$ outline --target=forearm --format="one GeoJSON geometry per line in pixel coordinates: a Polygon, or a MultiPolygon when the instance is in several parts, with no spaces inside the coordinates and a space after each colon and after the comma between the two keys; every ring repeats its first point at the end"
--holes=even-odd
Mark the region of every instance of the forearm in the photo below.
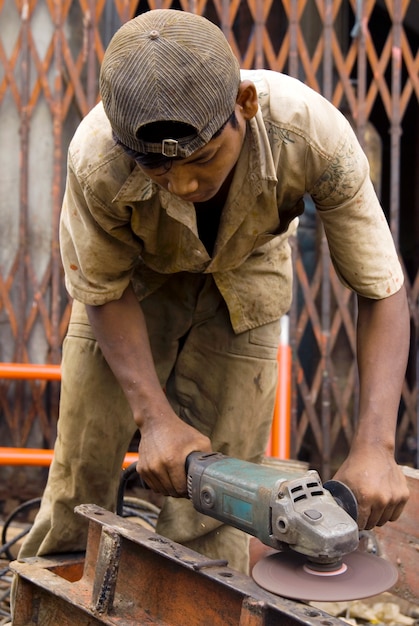
{"type": "Polygon", "coordinates": [[[377,444],[392,450],[394,446],[396,424],[401,392],[406,368],[409,345],[409,317],[407,301],[404,286],[400,291],[386,299],[375,301],[359,297],[359,304],[357,338],[357,354],[360,384],[359,420],[355,443],[377,444]]]}
{"type": "Polygon", "coordinates": [[[190,452],[197,450],[211,451],[211,444],[208,438],[181,420],[176,414],[169,403],[158,379],[149,342],[146,323],[141,307],[131,287],[128,287],[120,300],[110,302],[102,306],[88,306],[87,311],[95,336],[105,358],[121,386],[131,408],[134,420],[141,432],[137,469],[147,484],[156,491],[166,495],[183,496],[186,492],[186,479],[184,465],[186,457],[190,452]]]}
{"type": "Polygon", "coordinates": [[[353,491],[358,503],[358,524],[360,529],[368,529],[398,519],[409,496],[407,484],[402,470],[395,461],[395,435],[400,398],[406,367],[409,342],[409,316],[405,291],[403,287],[399,292],[383,300],[375,301],[359,298],[357,347],[360,384],[360,400],[358,424],[348,457],[337,471],[335,478],[347,484],[353,491]]]}
{"type": "Polygon", "coordinates": [[[153,360],[145,320],[140,305],[130,285],[119,300],[112,301],[100,306],[86,306],[88,316],[95,336],[106,360],[119,382],[131,408],[134,420],[140,429],[149,416],[156,413],[155,405],[160,403],[166,407],[167,401],[158,379],[153,360]]]}

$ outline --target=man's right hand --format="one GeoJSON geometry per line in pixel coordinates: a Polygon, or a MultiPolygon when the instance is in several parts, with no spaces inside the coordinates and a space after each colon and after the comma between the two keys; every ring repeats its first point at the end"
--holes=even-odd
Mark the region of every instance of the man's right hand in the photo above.
{"type": "Polygon", "coordinates": [[[193,451],[212,452],[210,439],[184,422],[175,414],[164,415],[147,421],[141,428],[141,439],[139,447],[139,459],[137,465],[137,471],[148,486],[158,493],[178,497],[185,497],[187,492],[185,466],[186,457],[193,451]]]}

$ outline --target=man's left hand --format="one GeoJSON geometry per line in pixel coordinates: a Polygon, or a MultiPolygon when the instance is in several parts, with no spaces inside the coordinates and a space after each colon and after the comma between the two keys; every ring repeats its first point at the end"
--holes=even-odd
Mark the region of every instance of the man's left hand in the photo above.
{"type": "Polygon", "coordinates": [[[397,465],[392,454],[379,446],[373,448],[365,446],[365,448],[353,449],[334,477],[334,479],[345,483],[353,492],[358,503],[358,525],[360,530],[369,530],[376,526],[381,526],[390,521],[395,521],[400,515],[409,497],[407,482],[401,467],[397,465]]]}

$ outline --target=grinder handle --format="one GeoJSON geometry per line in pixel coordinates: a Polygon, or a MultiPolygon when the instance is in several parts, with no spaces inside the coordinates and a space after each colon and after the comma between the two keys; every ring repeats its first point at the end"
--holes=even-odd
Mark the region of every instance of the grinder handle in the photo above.
{"type": "Polygon", "coordinates": [[[199,452],[192,452],[188,454],[185,460],[185,470],[186,474],[188,474],[189,468],[190,465],[192,460],[195,455],[199,454],[199,452]]]}
{"type": "Polygon", "coordinates": [[[201,469],[206,467],[212,463],[218,461],[222,459],[227,459],[228,457],[218,452],[209,452],[193,451],[188,454],[185,460],[185,470],[187,475],[188,473],[192,462],[195,462],[201,469]]]}

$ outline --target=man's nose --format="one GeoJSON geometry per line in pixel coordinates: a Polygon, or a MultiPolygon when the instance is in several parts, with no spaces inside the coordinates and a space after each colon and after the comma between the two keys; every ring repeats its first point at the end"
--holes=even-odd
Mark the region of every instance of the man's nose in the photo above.
{"type": "Polygon", "coordinates": [[[169,192],[182,197],[190,195],[196,192],[198,188],[198,182],[195,176],[191,173],[181,168],[173,167],[172,165],[168,179],[167,188],[169,192]]]}

